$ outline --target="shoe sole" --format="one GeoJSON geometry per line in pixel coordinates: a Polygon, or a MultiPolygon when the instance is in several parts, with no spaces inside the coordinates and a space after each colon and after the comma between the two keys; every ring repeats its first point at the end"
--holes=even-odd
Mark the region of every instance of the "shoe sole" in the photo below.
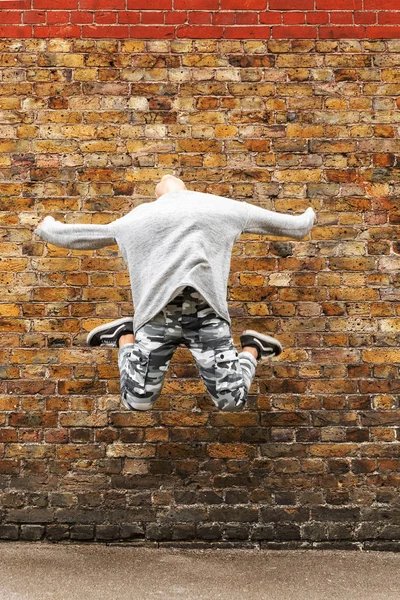
{"type": "MultiPolygon", "coordinates": [[[[262,334],[254,330],[247,330],[241,335],[253,336],[257,340],[264,342],[270,347],[272,348],[274,353],[273,356],[278,356],[283,352],[283,348],[279,341],[271,336],[264,334],[262,334]]],[[[263,357],[264,350],[260,350],[261,354],[260,358],[264,358],[263,357]]],[[[265,358],[271,357],[271,355],[265,356],[265,358]]]]}
{"type": "MultiPolygon", "coordinates": [[[[88,334],[87,339],[87,344],[90,346],[97,346],[101,345],[102,341],[105,339],[111,342],[115,335],[119,333],[123,330],[123,325],[130,324],[132,325],[132,317],[124,317],[113,322],[102,325],[95,328],[88,334]],[[110,333],[101,336],[102,332],[108,331],[106,330],[111,330],[110,333]]],[[[132,328],[132,334],[133,332],[133,326],[132,328]]]]}

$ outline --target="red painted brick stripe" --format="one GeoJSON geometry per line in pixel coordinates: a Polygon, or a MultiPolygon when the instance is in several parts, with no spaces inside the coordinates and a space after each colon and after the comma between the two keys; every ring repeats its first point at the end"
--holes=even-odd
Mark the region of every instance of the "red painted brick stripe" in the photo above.
{"type": "Polygon", "coordinates": [[[65,0],[61,3],[57,0],[0,0],[0,38],[56,37],[75,38],[133,38],[148,39],[161,38],[266,39],[283,39],[400,38],[400,0],[65,0]]]}

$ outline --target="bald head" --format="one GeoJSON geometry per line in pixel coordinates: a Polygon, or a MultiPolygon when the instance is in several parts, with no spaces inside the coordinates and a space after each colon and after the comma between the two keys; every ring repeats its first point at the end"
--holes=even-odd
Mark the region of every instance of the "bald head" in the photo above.
{"type": "Polygon", "coordinates": [[[172,175],[164,175],[156,187],[156,197],[158,198],[161,196],[170,192],[179,191],[186,189],[185,183],[180,179],[172,175]]]}

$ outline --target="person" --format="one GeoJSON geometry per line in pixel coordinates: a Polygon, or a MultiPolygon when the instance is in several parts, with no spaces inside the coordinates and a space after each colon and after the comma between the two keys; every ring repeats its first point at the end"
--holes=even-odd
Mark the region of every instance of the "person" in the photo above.
{"type": "Polygon", "coordinates": [[[124,216],[108,224],[64,224],[47,215],[35,231],[43,240],[65,248],[94,249],[117,244],[129,270],[135,317],[124,317],[97,327],[88,334],[87,343],[91,346],[119,347],[118,359],[121,387],[121,400],[126,407],[133,410],[150,410],[161,392],[168,367],[175,349],[182,343],[190,349],[209,394],[217,407],[222,410],[235,411],[245,408],[249,388],[254,377],[257,362],[280,354],[283,346],[273,337],[255,330],[244,330],[240,337],[242,350],[239,354],[233,343],[226,295],[232,247],[242,233],[269,234],[301,239],[311,230],[316,215],[311,207],[300,215],[288,215],[267,210],[247,202],[195,191],[189,191],[182,179],[166,174],[156,186],[156,200],[141,204],[124,216]]]}

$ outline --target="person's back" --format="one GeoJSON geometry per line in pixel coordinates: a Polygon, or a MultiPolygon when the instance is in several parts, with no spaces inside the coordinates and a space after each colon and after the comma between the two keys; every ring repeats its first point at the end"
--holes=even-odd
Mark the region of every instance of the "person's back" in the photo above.
{"type": "Polygon", "coordinates": [[[140,205],[124,217],[115,222],[115,238],[130,271],[135,312],[135,331],[155,314],[186,285],[191,285],[200,292],[223,318],[230,322],[226,298],[226,294],[232,248],[245,226],[247,215],[244,203],[213,195],[183,190],[164,194],[156,201],[140,205]]]}

